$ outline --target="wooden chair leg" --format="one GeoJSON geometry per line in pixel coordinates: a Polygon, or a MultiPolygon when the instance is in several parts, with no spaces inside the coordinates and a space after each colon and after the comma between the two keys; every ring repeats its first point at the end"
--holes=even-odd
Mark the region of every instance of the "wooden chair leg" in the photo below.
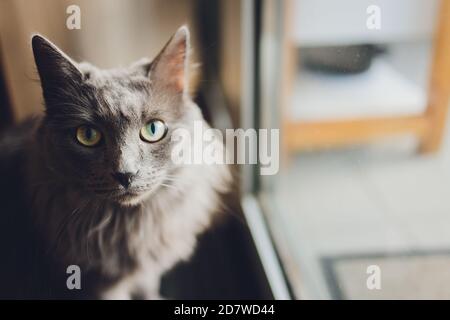
{"type": "Polygon", "coordinates": [[[442,0],[439,15],[439,19],[437,29],[435,33],[434,48],[434,57],[432,63],[428,95],[428,106],[426,112],[426,116],[428,120],[428,131],[422,141],[420,151],[426,153],[438,151],[440,147],[444,133],[450,95],[450,0],[442,0]]]}

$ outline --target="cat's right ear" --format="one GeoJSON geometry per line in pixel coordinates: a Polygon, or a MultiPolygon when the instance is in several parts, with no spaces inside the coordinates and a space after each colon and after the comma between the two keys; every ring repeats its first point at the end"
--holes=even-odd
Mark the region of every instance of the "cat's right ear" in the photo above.
{"type": "Polygon", "coordinates": [[[48,88],[54,88],[68,82],[78,82],[82,80],[83,76],[81,71],[77,68],[76,63],[69,58],[66,54],[55,45],[41,35],[34,35],[32,38],[32,47],[35,60],[38,71],[44,91],[48,88]]]}
{"type": "Polygon", "coordinates": [[[172,37],[150,65],[149,74],[150,79],[157,85],[161,85],[163,89],[175,90],[175,92],[186,94],[189,90],[188,85],[188,76],[187,74],[189,62],[188,62],[190,46],[190,35],[188,27],[182,25],[172,37]]]}

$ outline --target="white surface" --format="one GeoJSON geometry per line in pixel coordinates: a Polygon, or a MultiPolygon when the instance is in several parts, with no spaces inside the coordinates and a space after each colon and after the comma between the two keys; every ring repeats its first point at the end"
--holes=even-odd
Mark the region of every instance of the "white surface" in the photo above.
{"type": "Polygon", "coordinates": [[[382,43],[414,40],[427,38],[431,36],[434,30],[435,21],[438,4],[438,0],[333,0],[293,0],[294,19],[293,34],[294,41],[300,45],[307,46],[332,45],[358,43],[382,43]],[[368,16],[366,9],[371,5],[378,5],[381,11],[381,30],[368,30],[366,23],[368,16]]]}
{"type": "Polygon", "coordinates": [[[411,81],[394,69],[389,63],[380,58],[376,58],[370,68],[365,72],[358,74],[344,74],[333,75],[309,71],[304,69],[300,70],[299,74],[295,82],[291,101],[290,114],[293,120],[319,120],[351,118],[422,114],[426,107],[426,91],[417,84],[411,81]]]}

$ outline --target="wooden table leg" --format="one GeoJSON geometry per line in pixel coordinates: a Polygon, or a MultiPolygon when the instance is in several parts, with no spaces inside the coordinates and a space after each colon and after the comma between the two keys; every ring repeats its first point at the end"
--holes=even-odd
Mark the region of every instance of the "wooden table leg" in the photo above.
{"type": "Polygon", "coordinates": [[[434,47],[434,54],[431,71],[428,96],[428,106],[425,115],[429,122],[429,129],[422,142],[420,151],[425,153],[438,151],[440,147],[444,133],[450,95],[450,0],[442,0],[439,13],[439,20],[435,34],[434,47]]]}

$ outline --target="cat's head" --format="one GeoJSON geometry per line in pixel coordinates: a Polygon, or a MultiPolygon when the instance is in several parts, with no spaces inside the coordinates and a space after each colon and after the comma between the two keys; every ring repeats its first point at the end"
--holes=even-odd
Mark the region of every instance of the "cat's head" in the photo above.
{"type": "Polygon", "coordinates": [[[190,126],[192,122],[200,116],[199,109],[188,96],[188,82],[187,78],[189,47],[189,32],[187,27],[181,27],[152,62],[143,59],[127,68],[108,70],[101,70],[87,63],[76,63],[53,44],[41,36],[35,35],[32,39],[33,51],[42,86],[46,112],[41,129],[46,166],[57,175],[93,196],[111,199],[124,204],[136,204],[173,177],[173,172],[177,169],[171,160],[170,152],[173,146],[169,135],[177,128],[190,126]]]}

